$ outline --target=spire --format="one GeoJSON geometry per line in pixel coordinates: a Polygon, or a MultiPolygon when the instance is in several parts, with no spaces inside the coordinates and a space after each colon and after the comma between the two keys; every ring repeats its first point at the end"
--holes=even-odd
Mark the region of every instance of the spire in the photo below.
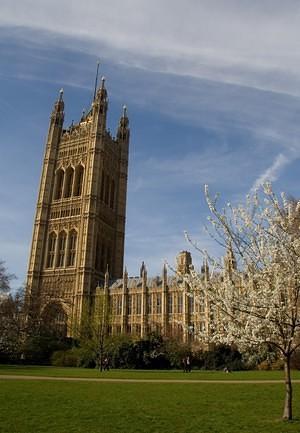
{"type": "Polygon", "coordinates": [[[232,246],[231,241],[229,241],[227,246],[227,250],[224,259],[224,270],[226,275],[231,276],[232,272],[233,270],[234,272],[237,268],[237,264],[233,250],[232,246]]]}
{"type": "Polygon", "coordinates": [[[125,104],[123,107],[122,114],[119,121],[119,124],[117,132],[117,138],[118,140],[127,141],[129,138],[129,120],[127,114],[127,107],[125,104]]]}
{"type": "Polygon", "coordinates": [[[162,273],[162,280],[165,282],[167,282],[167,268],[166,263],[164,263],[162,273]]]}
{"type": "Polygon", "coordinates": [[[209,267],[208,262],[206,257],[204,260],[203,258],[203,263],[201,269],[201,273],[207,281],[209,278],[209,267]]]}
{"type": "Polygon", "coordinates": [[[105,275],[105,288],[108,288],[109,284],[109,267],[107,263],[107,265],[105,275]]]}
{"type": "Polygon", "coordinates": [[[54,107],[51,116],[51,121],[54,121],[55,125],[58,126],[62,127],[64,119],[64,107],[63,94],[64,92],[62,88],[61,88],[59,92],[59,96],[54,105],[54,107]]]}
{"type": "Polygon", "coordinates": [[[140,277],[144,279],[145,277],[147,280],[147,270],[144,262],[143,260],[140,270],[140,277]]]}

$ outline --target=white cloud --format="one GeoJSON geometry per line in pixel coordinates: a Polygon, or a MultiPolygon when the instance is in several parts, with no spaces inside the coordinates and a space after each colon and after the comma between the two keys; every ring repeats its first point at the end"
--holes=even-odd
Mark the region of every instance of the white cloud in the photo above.
{"type": "Polygon", "coordinates": [[[268,167],[255,181],[251,189],[251,191],[255,191],[256,190],[267,181],[272,182],[276,181],[284,167],[291,162],[291,159],[284,155],[280,153],[281,154],[277,155],[271,166],[268,167]]]}
{"type": "MultiPolygon", "coordinates": [[[[3,0],[1,7],[0,24],[10,26],[21,26],[53,32],[51,39],[59,44],[71,43],[63,39],[63,35],[71,37],[73,46],[82,47],[82,41],[86,41],[84,48],[89,49],[96,55],[102,54],[117,58],[121,62],[153,70],[212,79],[219,81],[284,92],[299,95],[300,59],[295,55],[298,51],[300,12],[300,3],[294,0],[288,0],[283,3],[278,0],[263,0],[259,2],[243,2],[236,0],[189,0],[183,4],[182,0],[139,0],[89,0],[84,2],[77,0],[70,2],[58,0],[47,1],[29,0],[3,0]]],[[[38,42],[43,43],[43,37],[38,42]]]]}

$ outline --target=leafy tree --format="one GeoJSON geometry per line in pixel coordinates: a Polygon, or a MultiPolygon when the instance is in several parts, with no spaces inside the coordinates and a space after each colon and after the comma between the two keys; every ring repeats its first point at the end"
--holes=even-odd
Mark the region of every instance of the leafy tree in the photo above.
{"type": "Polygon", "coordinates": [[[11,289],[10,284],[11,280],[15,278],[15,276],[14,274],[10,274],[8,273],[3,261],[0,261],[0,293],[8,293],[11,289]]]}
{"type": "Polygon", "coordinates": [[[288,200],[283,193],[279,198],[273,191],[270,184],[266,184],[260,192],[247,197],[246,204],[235,207],[229,204],[224,209],[219,209],[218,197],[211,198],[206,187],[206,198],[211,214],[212,234],[217,241],[228,250],[224,260],[213,258],[203,251],[211,267],[210,275],[206,278],[192,269],[190,274],[186,276],[190,291],[197,295],[200,287],[207,295],[210,311],[210,320],[208,329],[195,330],[199,338],[206,341],[230,345],[234,343],[241,349],[267,344],[279,352],[284,363],[286,393],[283,416],[287,420],[292,419],[292,388],[290,368],[291,358],[300,344],[299,336],[300,324],[300,238],[299,234],[300,212],[300,202],[288,200]]]}

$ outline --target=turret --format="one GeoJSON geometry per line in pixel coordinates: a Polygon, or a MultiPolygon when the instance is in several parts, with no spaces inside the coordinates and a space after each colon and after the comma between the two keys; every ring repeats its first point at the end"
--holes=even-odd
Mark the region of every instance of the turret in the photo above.
{"type": "Polygon", "coordinates": [[[92,105],[93,107],[93,113],[97,120],[96,124],[100,131],[104,132],[106,128],[106,120],[108,105],[107,91],[105,87],[105,77],[102,77],[101,84],[100,88],[96,91],[95,98],[92,105]]]}
{"type": "Polygon", "coordinates": [[[192,264],[192,260],[191,253],[187,251],[182,251],[178,254],[177,259],[177,271],[178,273],[183,275],[189,273],[190,269],[190,267],[192,264]]]}
{"type": "Polygon", "coordinates": [[[108,290],[109,286],[109,271],[108,264],[106,270],[105,274],[105,278],[104,285],[105,290],[108,290]]]}
{"type": "Polygon", "coordinates": [[[228,244],[226,253],[224,259],[224,270],[225,276],[231,277],[233,272],[233,271],[237,270],[237,264],[232,247],[232,245],[230,241],[228,244]]]}
{"type": "Polygon", "coordinates": [[[123,108],[123,112],[121,117],[119,121],[119,125],[117,131],[117,137],[118,141],[128,142],[129,140],[130,131],[129,128],[129,120],[127,116],[127,108],[124,104],[123,108]]]}
{"type": "Polygon", "coordinates": [[[206,281],[210,280],[209,279],[209,267],[207,259],[205,258],[203,261],[203,263],[201,269],[201,273],[206,281]]]}
{"type": "Polygon", "coordinates": [[[55,124],[54,125],[62,128],[64,119],[64,108],[63,93],[63,89],[61,89],[59,93],[59,98],[55,103],[51,116],[51,124],[55,124]]]}
{"type": "Polygon", "coordinates": [[[167,267],[165,263],[164,262],[162,273],[162,277],[163,285],[165,286],[167,283],[167,267]]]}

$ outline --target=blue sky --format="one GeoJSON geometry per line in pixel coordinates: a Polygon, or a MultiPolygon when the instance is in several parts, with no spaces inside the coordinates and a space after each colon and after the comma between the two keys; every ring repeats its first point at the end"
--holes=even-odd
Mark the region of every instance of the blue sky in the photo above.
{"type": "Polygon", "coordinates": [[[40,172],[50,112],[60,88],[64,88],[66,125],[79,119],[83,108],[88,108],[91,101],[96,63],[100,59],[100,75],[104,75],[109,96],[109,127],[114,134],[123,103],[128,106],[131,133],[125,262],[131,275],[137,275],[142,259],[146,262],[151,275],[160,273],[164,258],[172,263],[180,249],[189,249],[182,233],[187,229],[203,248],[214,250],[215,246],[203,229],[208,213],[203,196],[203,185],[207,182],[213,192],[220,192],[225,201],[239,202],[251,190],[267,179],[272,181],[276,189],[299,198],[300,136],[300,5],[298,1],[253,1],[151,0],[101,0],[73,1],[2,0],[0,19],[0,133],[1,159],[0,182],[0,257],[18,278],[13,285],[19,286],[25,279],[40,172]]]}

